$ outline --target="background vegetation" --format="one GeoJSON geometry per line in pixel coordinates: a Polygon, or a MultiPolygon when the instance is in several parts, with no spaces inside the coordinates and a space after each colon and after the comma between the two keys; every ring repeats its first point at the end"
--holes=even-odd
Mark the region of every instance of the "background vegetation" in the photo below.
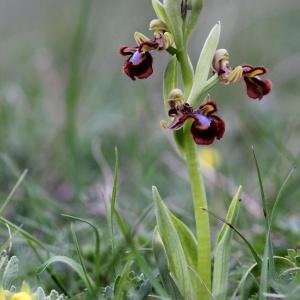
{"type": "MultiPolygon", "coordinates": [[[[132,34],[136,30],[148,34],[148,21],[155,17],[149,0],[106,1],[0,0],[0,174],[1,196],[3,202],[24,170],[29,169],[26,177],[3,216],[40,239],[56,254],[77,257],[70,230],[70,220],[60,215],[66,213],[92,220],[100,228],[102,253],[101,278],[103,287],[112,284],[124,262],[124,247],[111,256],[105,206],[111,198],[115,158],[114,147],[118,148],[119,162],[118,207],[128,226],[136,226],[138,244],[151,260],[151,241],[155,223],[152,210],[137,227],[138,220],[152,205],[151,185],[155,184],[171,209],[187,223],[192,221],[192,204],[187,182],[187,174],[171,140],[170,133],[162,129],[159,122],[164,116],[161,91],[163,66],[168,62],[168,53],[155,56],[154,75],[147,80],[133,82],[121,72],[123,59],[117,52],[121,45],[135,43],[132,34]]],[[[270,78],[273,82],[273,92],[258,103],[247,98],[243,84],[228,87],[224,98],[224,86],[219,86],[211,95],[220,105],[220,115],[228,124],[224,138],[212,146],[198,148],[214,148],[220,153],[221,161],[214,169],[206,169],[204,175],[208,188],[210,209],[223,217],[228,203],[239,184],[243,185],[244,192],[239,227],[262,253],[264,244],[264,230],[257,177],[251,149],[253,144],[260,164],[268,203],[273,203],[280,185],[292,165],[299,166],[300,145],[299,94],[300,50],[300,2],[296,0],[256,0],[248,1],[232,0],[224,1],[205,1],[200,24],[191,38],[192,58],[194,62],[209,30],[216,21],[222,20],[221,46],[230,52],[232,65],[247,63],[268,66],[270,78]]],[[[299,184],[300,175],[298,167],[288,185],[277,213],[273,238],[276,253],[284,255],[287,248],[296,248],[299,242],[300,225],[299,184]]],[[[42,264],[22,236],[18,234],[14,237],[12,252],[20,258],[20,280],[26,278],[33,286],[41,282],[44,287],[60,289],[46,273],[36,277],[36,269],[42,264]]],[[[55,265],[54,270],[71,295],[79,292],[82,283],[62,265],[55,265]]],[[[88,227],[76,222],[76,230],[84,255],[89,258],[94,248],[94,236],[88,227]]],[[[234,244],[233,273],[232,280],[239,276],[236,266],[248,263],[247,252],[243,244],[237,238],[234,244]]],[[[8,235],[6,227],[1,226],[0,239],[5,242],[8,235]]],[[[47,258],[41,252],[42,262],[47,258]]],[[[214,226],[221,227],[216,220],[214,226]]]]}

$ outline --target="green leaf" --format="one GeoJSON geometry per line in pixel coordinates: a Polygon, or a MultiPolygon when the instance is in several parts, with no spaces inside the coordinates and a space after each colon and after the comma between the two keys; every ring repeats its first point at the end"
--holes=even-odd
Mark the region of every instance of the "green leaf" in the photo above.
{"type": "Polygon", "coordinates": [[[16,256],[12,256],[7,263],[4,271],[2,281],[2,285],[4,289],[10,289],[12,285],[14,280],[18,277],[19,261],[19,260],[16,256]]]}
{"type": "Polygon", "coordinates": [[[185,33],[185,38],[186,40],[194,28],[197,22],[203,6],[203,1],[201,0],[191,0],[191,13],[186,26],[185,33]]]}
{"type": "Polygon", "coordinates": [[[159,19],[164,22],[167,26],[168,28],[170,25],[170,23],[166,12],[165,9],[164,5],[158,0],[152,0],[152,5],[155,12],[158,18],[159,19]]]}
{"type": "Polygon", "coordinates": [[[153,241],[152,245],[153,247],[153,251],[156,262],[156,264],[159,270],[160,276],[162,282],[164,287],[171,299],[174,299],[183,300],[183,298],[179,291],[177,286],[176,284],[170,275],[170,273],[168,267],[168,262],[164,246],[157,228],[157,226],[154,231],[153,241]]]}
{"type": "Polygon", "coordinates": [[[185,224],[169,211],[167,207],[163,204],[171,219],[174,225],[180,239],[183,250],[187,260],[188,265],[195,270],[197,270],[197,242],[195,237],[193,234],[185,224]]]}
{"type": "MultiPolygon", "coordinates": [[[[86,279],[86,275],[83,270],[80,264],[68,257],[64,256],[54,256],[49,259],[37,269],[37,273],[39,274],[41,273],[48,268],[51,264],[59,262],[59,263],[63,263],[67,265],[76,272],[81,279],[84,283],[84,284],[87,288],[89,286],[89,282],[86,279]]],[[[94,284],[93,280],[89,277],[89,281],[94,285],[94,284]]]]}
{"type": "MultiPolygon", "coordinates": [[[[213,277],[213,286],[212,290],[214,295],[220,300],[226,299],[226,295],[228,282],[228,276],[229,260],[231,249],[231,244],[233,233],[230,227],[226,224],[224,224],[217,238],[216,242],[213,277]]],[[[227,223],[234,224],[237,219],[240,201],[241,187],[239,187],[238,191],[232,200],[227,214],[226,221],[227,223]]]]}
{"type": "Polygon", "coordinates": [[[208,36],[203,47],[199,57],[194,77],[193,85],[189,96],[188,101],[191,105],[195,105],[198,98],[202,93],[202,91],[206,84],[214,54],[217,48],[219,40],[221,27],[220,22],[213,27],[208,36]]]}
{"type": "Polygon", "coordinates": [[[181,8],[181,0],[165,0],[164,3],[165,11],[167,15],[169,21],[169,25],[171,32],[174,36],[174,38],[177,50],[179,51],[182,49],[183,45],[182,25],[181,8]]]}
{"type": "Polygon", "coordinates": [[[174,278],[176,282],[181,293],[186,300],[193,300],[198,299],[196,291],[196,286],[193,286],[192,281],[192,277],[189,270],[187,260],[178,234],[171,218],[168,212],[163,204],[159,194],[156,187],[153,187],[152,190],[155,207],[155,211],[158,227],[159,232],[163,242],[166,252],[168,260],[170,271],[174,278]]]}
{"type": "Polygon", "coordinates": [[[166,114],[168,113],[170,107],[169,106],[168,100],[170,92],[174,89],[178,87],[178,64],[176,56],[174,55],[169,62],[166,68],[164,73],[163,84],[163,89],[164,103],[166,114]]]}

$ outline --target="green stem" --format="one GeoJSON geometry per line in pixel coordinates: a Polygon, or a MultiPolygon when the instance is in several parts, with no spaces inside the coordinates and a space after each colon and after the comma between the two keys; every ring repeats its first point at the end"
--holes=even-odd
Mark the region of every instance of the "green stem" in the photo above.
{"type": "Polygon", "coordinates": [[[193,68],[186,50],[185,48],[181,51],[176,52],[177,58],[181,66],[182,76],[183,83],[186,97],[188,96],[191,90],[193,82],[194,73],[193,68]]]}
{"type": "Polygon", "coordinates": [[[190,132],[191,122],[190,120],[184,127],[185,149],[185,156],[187,165],[191,188],[194,207],[196,227],[196,234],[198,245],[197,249],[198,265],[198,273],[207,288],[203,286],[200,288],[201,292],[201,300],[210,299],[210,296],[207,290],[211,290],[211,247],[209,223],[209,215],[203,211],[203,208],[207,209],[207,204],[205,188],[202,177],[195,143],[190,132]]]}

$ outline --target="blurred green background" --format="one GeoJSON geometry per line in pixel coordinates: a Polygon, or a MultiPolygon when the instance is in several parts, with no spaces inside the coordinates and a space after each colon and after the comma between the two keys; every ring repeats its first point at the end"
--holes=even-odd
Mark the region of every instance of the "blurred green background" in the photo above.
{"type": "MultiPolygon", "coordinates": [[[[192,204],[184,165],[175,149],[171,132],[161,129],[160,120],[165,119],[162,100],[162,75],[169,58],[167,53],[154,53],[154,74],[147,80],[132,81],[122,73],[123,58],[117,53],[121,45],[134,45],[133,32],[138,31],[150,36],[147,25],[155,17],[150,0],[91,1],[91,7],[78,0],[0,0],[0,182],[3,201],[24,169],[29,171],[23,184],[6,212],[6,217],[35,234],[53,246],[57,253],[68,252],[69,223],[59,215],[65,213],[92,218],[99,223],[105,223],[105,203],[109,201],[112,187],[116,145],[119,153],[118,205],[125,219],[132,225],[152,202],[151,185],[157,185],[168,206],[187,222],[192,224],[192,204]],[[70,133],[66,101],[77,100],[76,131],[70,133]],[[87,7],[87,27],[82,37],[78,36],[78,22],[87,7]]],[[[259,103],[248,98],[243,83],[215,88],[210,93],[220,107],[219,115],[226,121],[226,131],[223,139],[210,146],[221,154],[221,163],[214,169],[204,169],[204,176],[207,184],[210,209],[224,216],[228,202],[240,183],[244,188],[244,204],[241,214],[240,228],[251,240],[257,240],[257,248],[262,249],[263,233],[258,182],[250,146],[254,146],[261,168],[268,202],[272,203],[281,184],[292,165],[296,170],[284,193],[276,219],[275,246],[278,252],[298,245],[300,230],[299,206],[300,104],[299,78],[300,70],[300,2],[296,0],[223,0],[204,0],[204,8],[197,28],[192,35],[190,47],[191,62],[196,63],[204,41],[211,27],[220,19],[222,26],[220,47],[229,50],[232,65],[249,64],[266,66],[270,71],[265,77],[273,80],[273,91],[259,103]]],[[[147,245],[151,239],[155,221],[151,213],[138,230],[147,245]]],[[[237,241],[238,257],[244,256],[245,249],[237,241]]],[[[16,251],[30,257],[26,250],[16,247],[16,251]]],[[[8,235],[4,226],[0,235],[3,239],[8,235]]],[[[221,226],[213,220],[214,226],[221,226]]]]}

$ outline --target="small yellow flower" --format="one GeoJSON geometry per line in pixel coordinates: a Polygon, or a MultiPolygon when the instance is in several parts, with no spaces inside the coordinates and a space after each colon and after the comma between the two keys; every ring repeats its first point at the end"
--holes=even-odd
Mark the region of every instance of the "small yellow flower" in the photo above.
{"type": "Polygon", "coordinates": [[[13,294],[10,300],[35,300],[35,297],[31,293],[29,285],[25,282],[23,282],[20,292],[13,294]]]}
{"type": "Polygon", "coordinates": [[[6,300],[9,298],[7,298],[9,294],[9,291],[4,289],[1,289],[0,292],[0,300],[6,300]]]}
{"type": "Polygon", "coordinates": [[[11,300],[34,300],[33,296],[29,294],[26,292],[19,292],[15,294],[11,297],[11,300]]]}
{"type": "Polygon", "coordinates": [[[206,148],[208,149],[204,149],[200,150],[199,155],[200,163],[205,167],[211,168],[215,168],[217,166],[221,163],[221,156],[219,152],[215,149],[211,148],[206,148]]]}

